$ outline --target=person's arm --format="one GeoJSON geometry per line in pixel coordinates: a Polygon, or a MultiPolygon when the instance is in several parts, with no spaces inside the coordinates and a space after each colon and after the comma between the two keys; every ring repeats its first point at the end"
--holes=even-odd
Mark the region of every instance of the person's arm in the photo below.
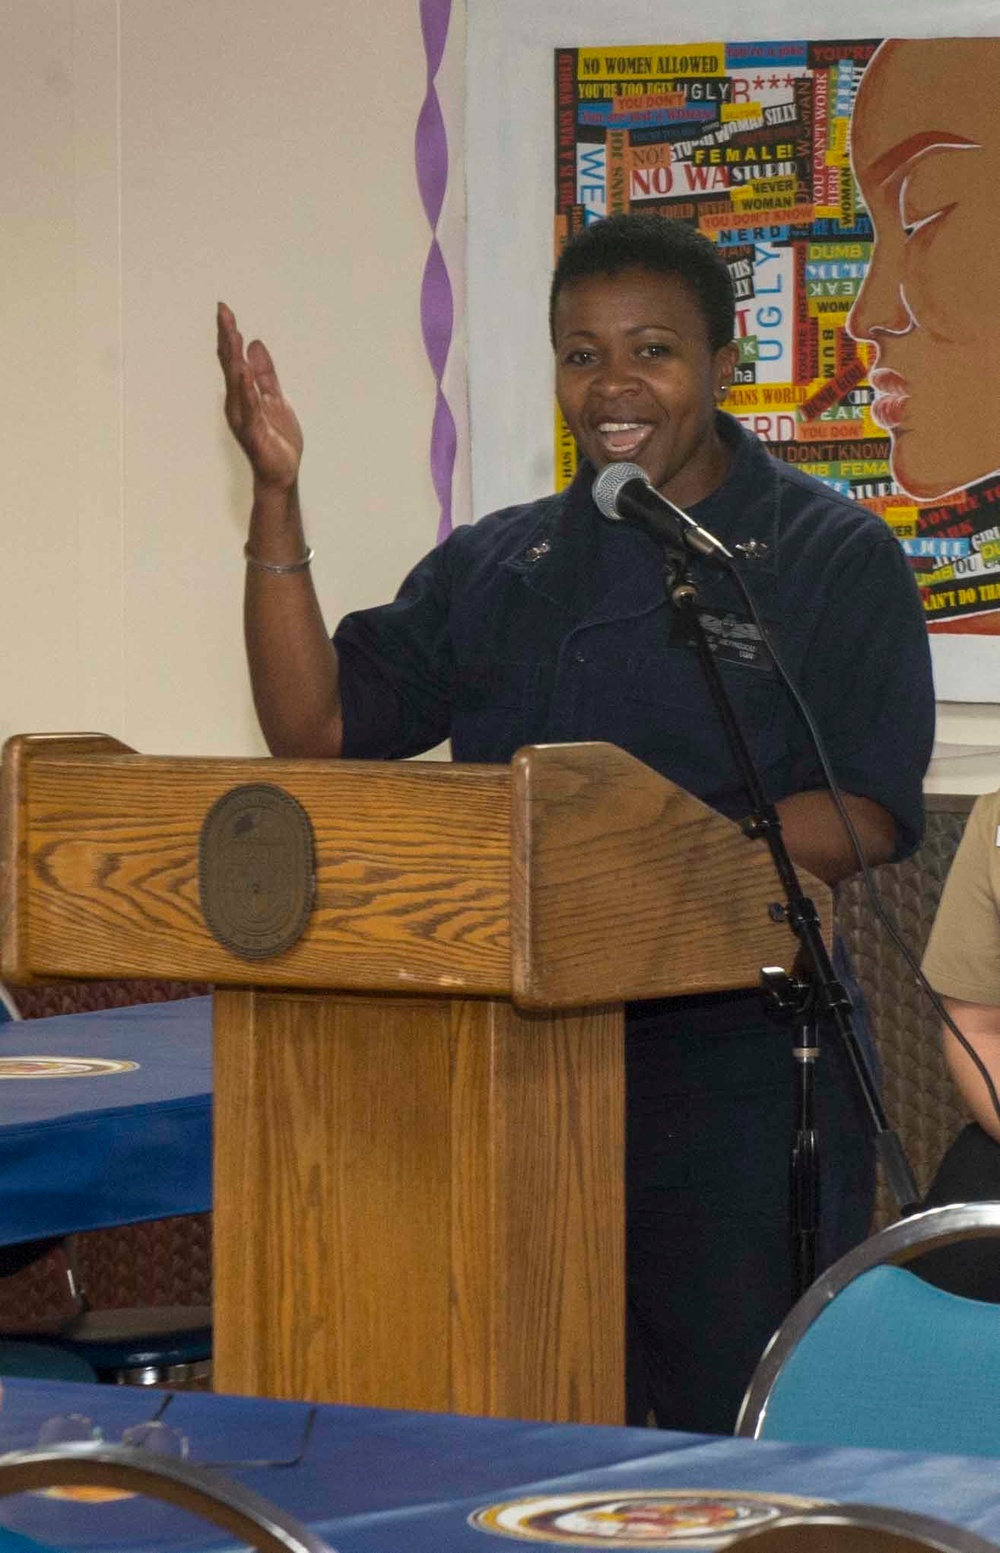
{"type": "MultiPolygon", "coordinates": [[[[946,1009],[963,1035],[979,1056],[996,1089],[1000,1094],[1000,1005],[969,1003],[945,996],[942,1000],[946,1009]]],[[[1000,1121],[983,1079],[971,1058],[945,1024],[942,1029],[944,1055],[957,1088],[974,1119],[991,1137],[1000,1143],[1000,1121]]]]}
{"type": "MultiPolygon", "coordinates": [[[[275,756],[339,757],[342,747],[342,723],[337,656],[327,632],[308,568],[286,572],[271,571],[247,563],[244,616],[245,636],[255,707],[268,748],[275,756]]],[[[297,484],[303,439],[297,418],[283,394],[270,354],[260,341],[253,341],[245,352],[233,313],[225,304],[218,305],[218,353],[226,384],[226,419],[254,471],[254,496],[247,545],[250,558],[274,566],[293,566],[307,555],[297,484]]]]}
{"type": "MultiPolygon", "coordinates": [[[[833,886],[858,871],[860,866],[846,829],[829,793],[823,790],[811,790],[791,795],[776,804],[786,845],[793,862],[833,886]]],[[[867,862],[873,866],[890,860],[896,851],[898,832],[896,821],[882,806],[868,798],[845,793],[842,799],[857,833],[867,862]]]]}
{"type": "MultiPolygon", "coordinates": [[[[809,571],[823,577],[821,606],[812,616],[811,633],[802,660],[798,687],[822,736],[829,764],[836,776],[869,864],[878,864],[905,856],[919,843],[923,828],[922,781],[933,743],[934,701],[926,623],[907,558],[884,524],[863,513],[852,527],[835,522],[833,542],[825,532],[823,505],[819,500],[811,524],[797,530],[800,545],[814,548],[809,571]]],[[[798,795],[779,808],[789,829],[790,850],[797,861],[832,884],[858,870],[848,838],[827,794],[823,763],[803,729],[788,784],[798,795]]]]}
{"type": "MultiPolygon", "coordinates": [[[[923,972],[957,1026],[981,1059],[995,1085],[1000,1092],[1000,910],[996,888],[1000,817],[997,794],[981,795],[972,810],[947,876],[923,958],[923,972]]],[[[985,1084],[974,1063],[947,1026],[942,1026],[942,1048],[949,1068],[963,1100],[981,1128],[1000,1142],[1000,1123],[985,1084]]]]}

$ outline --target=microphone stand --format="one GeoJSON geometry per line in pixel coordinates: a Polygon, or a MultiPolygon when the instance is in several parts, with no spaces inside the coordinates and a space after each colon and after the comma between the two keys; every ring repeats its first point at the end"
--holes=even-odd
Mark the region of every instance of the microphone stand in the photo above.
{"type": "Polygon", "coordinates": [[[766,841],[786,902],[771,907],[772,918],[788,922],[800,943],[792,975],[774,966],[761,968],[761,984],[781,1013],[793,1023],[794,1100],[790,1182],[793,1289],[796,1300],[815,1279],[819,1207],[819,1141],[815,1116],[815,1069],[819,1054],[819,1029],[825,1020],[834,1025],[846,1050],[867,1112],[877,1155],[881,1160],[890,1190],[904,1215],[918,1205],[919,1195],[905,1152],[891,1127],[851,1023],[851,1002],[834,969],[823,938],[815,903],[805,895],[785,845],[778,810],[767,798],[700,619],[700,598],[692,573],[693,558],[678,530],[677,540],[663,538],[666,589],[696,652],[752,808],[742,827],[747,837],[766,841]]]}

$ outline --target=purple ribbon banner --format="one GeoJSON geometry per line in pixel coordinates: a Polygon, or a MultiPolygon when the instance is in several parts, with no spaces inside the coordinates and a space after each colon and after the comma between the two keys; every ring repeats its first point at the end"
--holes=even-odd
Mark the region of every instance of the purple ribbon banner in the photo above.
{"type": "Polygon", "coordinates": [[[436,399],[430,446],[430,469],[440,509],[437,539],[440,543],[452,529],[452,484],[457,444],[456,424],[441,385],[452,338],[454,318],[453,295],[446,263],[437,238],[437,228],[447,186],[449,163],[445,126],[434,82],[443,56],[450,20],[451,0],[420,0],[420,16],[427,68],[427,90],[418,118],[415,139],[415,164],[419,190],[432,235],[421,286],[421,323],[425,348],[436,380],[436,399]]]}

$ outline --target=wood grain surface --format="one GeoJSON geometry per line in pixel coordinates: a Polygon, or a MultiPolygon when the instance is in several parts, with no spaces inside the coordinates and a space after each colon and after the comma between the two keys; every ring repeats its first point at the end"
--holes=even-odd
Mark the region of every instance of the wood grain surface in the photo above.
{"type": "Polygon", "coordinates": [[[582,1015],[519,1015],[508,1002],[229,991],[216,1001],[215,1376],[217,1389],[268,1396],[581,1422],[622,1422],[624,1405],[623,1050],[622,1015],[605,1009],[582,1015]]]}
{"type": "MultiPolygon", "coordinates": [[[[766,843],[747,839],[741,828],[615,746],[595,743],[536,746],[517,752],[512,767],[512,993],[520,1007],[538,1007],[702,993],[757,985],[762,965],[791,968],[798,945],[790,928],[769,910],[782,896],[766,843]]],[[[802,871],[801,882],[819,910],[828,944],[832,933],[832,896],[828,886],[802,871]]]]}
{"type": "Polygon", "coordinates": [[[38,760],[68,758],[76,754],[95,755],[133,753],[128,746],[102,733],[17,736],[5,742],[0,760],[0,970],[11,980],[25,985],[34,978],[29,928],[32,875],[29,860],[31,819],[28,801],[32,764],[38,760]]]}
{"type": "Polygon", "coordinates": [[[4,972],[11,980],[49,976],[184,976],[191,980],[328,987],[499,992],[509,989],[509,768],[451,766],[443,764],[195,759],[74,755],[29,760],[14,743],[5,800],[16,863],[12,927],[5,940],[4,972]],[[212,804],[234,786],[252,782],[275,783],[298,799],[310,816],[316,840],[317,888],[313,914],[300,942],[273,959],[249,962],[219,945],[204,923],[199,897],[198,846],[201,825],[212,804]]]}
{"type": "MultiPolygon", "coordinates": [[[[755,984],[762,964],[790,966],[796,946],[789,928],[768,915],[778,892],[765,846],[613,745],[532,746],[507,767],[440,764],[153,758],[127,753],[88,753],[123,748],[98,736],[9,740],[4,759],[0,859],[3,870],[2,969],[7,978],[173,976],[225,984],[512,996],[524,1008],[592,1005],[755,984]],[[303,804],[315,833],[317,886],[315,908],[301,940],[272,958],[250,961],[217,943],[202,916],[198,877],[198,835],[211,804],[237,785],[275,783],[303,804]]],[[[829,930],[831,892],[806,875],[805,881],[829,930]]]]}

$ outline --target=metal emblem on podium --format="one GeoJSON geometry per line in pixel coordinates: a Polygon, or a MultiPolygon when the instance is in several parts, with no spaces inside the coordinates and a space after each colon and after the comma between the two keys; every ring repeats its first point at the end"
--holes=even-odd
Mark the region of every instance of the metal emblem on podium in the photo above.
{"type": "Polygon", "coordinates": [[[213,937],[232,952],[249,960],[278,955],[298,942],[308,922],[315,896],[314,838],[308,814],[297,800],[275,784],[247,784],[230,790],[212,805],[202,825],[199,847],[199,877],[202,912],[213,937]]]}

